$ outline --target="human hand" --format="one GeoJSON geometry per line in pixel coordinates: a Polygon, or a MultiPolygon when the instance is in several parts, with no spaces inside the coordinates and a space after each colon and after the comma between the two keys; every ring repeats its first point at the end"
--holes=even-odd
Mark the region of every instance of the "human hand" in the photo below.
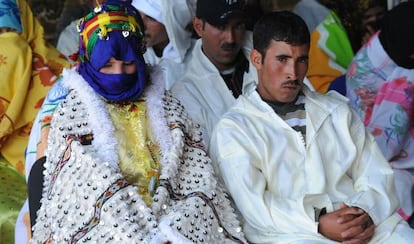
{"type": "MultiPolygon", "coordinates": [[[[364,213],[356,218],[349,217],[351,216],[344,215],[338,220],[340,223],[344,223],[348,222],[350,228],[349,228],[341,234],[347,240],[342,243],[346,244],[359,244],[368,243],[372,237],[375,231],[375,226],[372,220],[368,214],[364,210],[360,209],[364,213]]],[[[341,209],[346,208],[350,208],[342,203],[341,205],[341,209]]]]}
{"type": "Polygon", "coordinates": [[[348,227],[347,223],[352,220],[357,216],[364,214],[362,210],[355,208],[345,207],[341,207],[341,209],[331,212],[327,213],[324,215],[320,216],[319,221],[319,226],[318,230],[321,234],[330,239],[337,241],[344,241],[344,238],[342,236],[342,232],[346,231],[348,227]]]}
{"type": "Polygon", "coordinates": [[[354,216],[354,218],[350,218],[349,216],[343,216],[338,219],[338,222],[346,226],[346,230],[341,233],[343,239],[343,243],[350,244],[359,244],[368,243],[374,234],[375,229],[375,225],[374,225],[372,220],[368,214],[365,212],[358,216],[354,216]]]}
{"type": "Polygon", "coordinates": [[[346,242],[351,244],[358,243],[365,243],[369,241],[374,233],[375,228],[369,215],[361,209],[354,207],[349,207],[343,204],[340,209],[326,214],[320,217],[319,221],[319,233],[330,239],[342,242],[346,242]]]}
{"type": "MultiPolygon", "coordinates": [[[[365,244],[369,242],[374,234],[375,230],[375,225],[373,224],[371,224],[361,233],[358,235],[352,238],[346,240],[341,243],[345,244],[365,244]]],[[[364,228],[363,226],[362,228],[364,228]]]]}

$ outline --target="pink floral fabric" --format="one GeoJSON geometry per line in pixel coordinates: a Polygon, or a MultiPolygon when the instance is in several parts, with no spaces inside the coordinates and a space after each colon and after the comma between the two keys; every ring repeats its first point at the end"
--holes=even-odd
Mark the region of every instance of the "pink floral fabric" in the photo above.
{"type": "Polygon", "coordinates": [[[401,205],[400,214],[407,219],[413,212],[414,192],[413,188],[414,182],[414,69],[407,69],[397,66],[388,56],[382,46],[376,33],[371,39],[356,55],[353,60],[348,69],[346,82],[347,90],[347,96],[350,100],[350,105],[359,115],[364,123],[374,136],[384,155],[390,163],[395,172],[396,186],[396,191],[400,199],[401,205]]]}

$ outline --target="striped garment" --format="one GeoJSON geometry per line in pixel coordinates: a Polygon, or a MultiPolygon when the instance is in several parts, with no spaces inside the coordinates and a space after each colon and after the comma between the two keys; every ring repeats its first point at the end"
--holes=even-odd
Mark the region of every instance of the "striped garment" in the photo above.
{"type": "Polygon", "coordinates": [[[306,121],[305,102],[305,98],[304,93],[300,92],[297,98],[294,102],[290,103],[284,103],[272,101],[264,100],[290,127],[297,131],[301,133],[306,143],[306,121]]]}

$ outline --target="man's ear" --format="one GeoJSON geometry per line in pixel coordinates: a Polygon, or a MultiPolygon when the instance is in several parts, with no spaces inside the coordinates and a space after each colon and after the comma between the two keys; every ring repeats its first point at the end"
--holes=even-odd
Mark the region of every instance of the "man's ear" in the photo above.
{"type": "Polygon", "coordinates": [[[250,53],[250,59],[252,63],[255,67],[255,68],[259,70],[261,68],[262,64],[262,57],[261,53],[257,50],[256,49],[252,49],[252,51],[250,53]]]}
{"type": "Polygon", "coordinates": [[[193,22],[193,26],[194,30],[200,38],[201,37],[202,37],[203,24],[203,20],[200,19],[196,17],[194,17],[192,21],[193,22]]]}

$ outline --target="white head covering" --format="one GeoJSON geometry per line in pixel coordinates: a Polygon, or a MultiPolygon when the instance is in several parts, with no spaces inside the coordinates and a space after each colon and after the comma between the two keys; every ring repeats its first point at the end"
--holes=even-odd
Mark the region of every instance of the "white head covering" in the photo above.
{"type": "Polygon", "coordinates": [[[178,53],[180,57],[180,62],[182,62],[187,52],[192,46],[191,36],[192,34],[186,28],[189,23],[191,23],[193,16],[188,5],[187,0],[161,0],[163,4],[163,10],[165,22],[167,33],[172,44],[174,48],[178,53]]]}
{"type": "Polygon", "coordinates": [[[163,58],[170,58],[179,62],[183,61],[185,56],[192,45],[191,37],[191,33],[186,30],[186,26],[190,23],[194,14],[192,10],[193,0],[133,0],[132,4],[135,8],[158,21],[165,26],[170,42],[163,53],[163,58]]]}
{"type": "Polygon", "coordinates": [[[132,4],[135,8],[141,12],[145,13],[145,15],[149,16],[154,19],[163,24],[164,24],[164,20],[163,18],[161,0],[132,0],[132,4]]]}

